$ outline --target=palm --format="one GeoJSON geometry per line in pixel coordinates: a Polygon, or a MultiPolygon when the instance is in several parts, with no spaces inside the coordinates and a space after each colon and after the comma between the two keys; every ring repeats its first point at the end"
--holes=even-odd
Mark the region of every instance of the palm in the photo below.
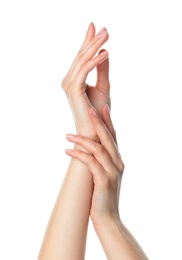
{"type": "MultiPolygon", "coordinates": [[[[93,106],[96,108],[99,113],[100,113],[104,105],[107,104],[110,108],[110,92],[109,73],[109,61],[107,58],[105,61],[97,66],[97,80],[96,87],[94,87],[87,85],[86,91],[88,98],[93,106]]],[[[101,52],[103,51],[102,49],[101,52]]]]}
{"type": "Polygon", "coordinates": [[[107,104],[108,104],[109,108],[110,106],[110,95],[109,91],[107,92],[102,90],[96,86],[97,87],[87,86],[87,90],[86,91],[88,98],[93,106],[96,108],[99,113],[101,113],[101,111],[104,105],[107,104]]]}

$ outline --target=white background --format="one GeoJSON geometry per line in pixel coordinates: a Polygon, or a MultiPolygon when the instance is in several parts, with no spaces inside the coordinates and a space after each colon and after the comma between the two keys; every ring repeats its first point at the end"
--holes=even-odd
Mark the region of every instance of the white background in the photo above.
{"type": "MultiPolygon", "coordinates": [[[[122,185],[120,208],[123,221],[139,242],[151,260],[161,260],[182,259],[181,243],[182,225],[181,201],[182,195],[182,125],[181,121],[182,105],[181,98],[182,78],[182,10],[181,1],[173,0],[155,0],[151,1],[141,0],[105,1],[91,0],[63,1],[59,0],[43,1],[39,0],[23,1],[3,0],[0,4],[0,249],[0,259],[32,260],[37,258],[38,253],[47,223],[69,161],[63,150],[71,146],[65,139],[65,134],[75,132],[72,116],[65,95],[60,86],[61,82],[82,42],[89,23],[93,20],[98,32],[104,25],[108,30],[110,37],[109,41],[105,46],[110,52],[110,72],[112,103],[112,117],[117,131],[120,148],[126,167],[122,185]]],[[[88,236],[86,259],[107,259],[90,224],[88,236]]],[[[95,70],[89,78],[91,83],[95,81],[95,70]]]]}

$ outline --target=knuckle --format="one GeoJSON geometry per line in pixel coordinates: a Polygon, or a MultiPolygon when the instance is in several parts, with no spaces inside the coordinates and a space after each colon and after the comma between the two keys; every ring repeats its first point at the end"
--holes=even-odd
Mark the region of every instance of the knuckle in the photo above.
{"type": "Polygon", "coordinates": [[[61,83],[61,86],[64,90],[65,88],[66,82],[66,78],[64,78],[61,83]]]}
{"type": "Polygon", "coordinates": [[[87,144],[87,138],[83,137],[85,136],[79,135],[81,136],[77,136],[77,143],[83,147],[85,144],[86,142],[87,144]]]}
{"type": "Polygon", "coordinates": [[[77,59],[78,65],[79,63],[82,64],[85,56],[85,52],[83,50],[79,52],[77,56],[77,59]]]}
{"type": "Polygon", "coordinates": [[[80,68],[80,72],[81,74],[85,74],[87,71],[87,64],[85,63],[81,65],[80,68]]]}
{"type": "Polygon", "coordinates": [[[70,79],[69,81],[67,76],[62,80],[61,85],[62,89],[66,92],[69,87],[70,83],[70,79]]]}
{"type": "Polygon", "coordinates": [[[77,58],[77,59],[81,59],[83,56],[85,51],[84,48],[82,48],[78,51],[77,58]]]}
{"type": "Polygon", "coordinates": [[[81,157],[82,156],[82,152],[78,150],[76,152],[78,157],[81,157]]]}
{"type": "Polygon", "coordinates": [[[123,173],[125,166],[122,160],[120,159],[119,160],[118,165],[118,169],[121,173],[122,171],[123,173]]]}

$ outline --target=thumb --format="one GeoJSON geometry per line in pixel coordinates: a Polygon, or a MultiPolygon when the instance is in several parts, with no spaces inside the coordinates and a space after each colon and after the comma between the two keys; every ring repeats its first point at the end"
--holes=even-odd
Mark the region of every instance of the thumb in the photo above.
{"type": "MultiPolygon", "coordinates": [[[[97,88],[106,92],[109,92],[110,87],[109,78],[109,61],[108,56],[103,62],[98,65],[97,66],[97,82],[96,86],[97,88]]],[[[99,51],[99,54],[104,51],[106,50],[103,49],[99,51]]]]}

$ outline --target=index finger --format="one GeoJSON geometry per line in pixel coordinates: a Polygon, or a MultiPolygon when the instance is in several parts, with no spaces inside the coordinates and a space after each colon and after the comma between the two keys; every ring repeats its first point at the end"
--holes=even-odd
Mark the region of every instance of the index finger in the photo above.
{"type": "Polygon", "coordinates": [[[80,49],[80,51],[92,40],[95,35],[95,24],[94,26],[93,22],[91,22],[88,27],[88,29],[83,43],[80,49]]]}

